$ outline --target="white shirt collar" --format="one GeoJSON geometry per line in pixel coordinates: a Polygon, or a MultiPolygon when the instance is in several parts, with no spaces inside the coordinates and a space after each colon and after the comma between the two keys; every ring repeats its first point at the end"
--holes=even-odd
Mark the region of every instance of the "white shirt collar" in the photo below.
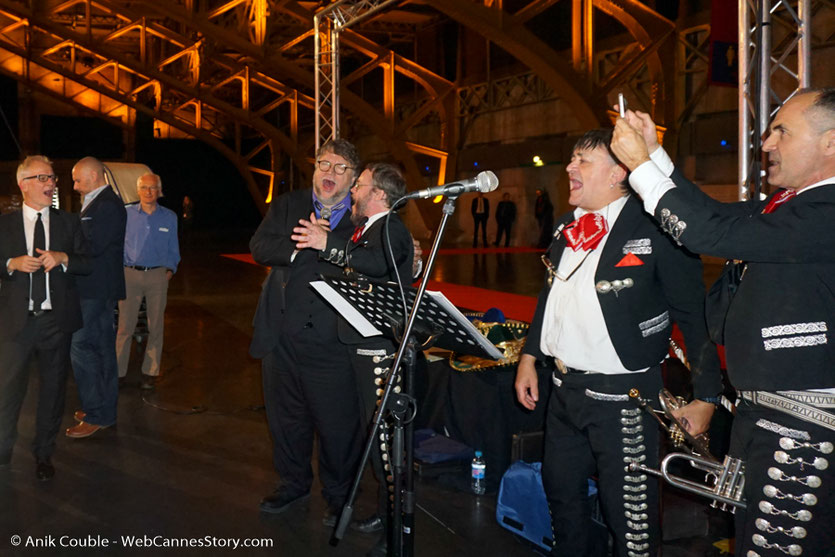
{"type": "Polygon", "coordinates": [[[369,217],[364,225],[363,229],[363,233],[374,223],[387,215],[389,211],[381,211],[369,217]]]}
{"type": "Polygon", "coordinates": [[[810,185],[797,192],[799,195],[805,192],[821,186],[828,185],[835,185],[835,175],[810,185]]]}
{"type": "Polygon", "coordinates": [[[106,188],[111,187],[107,184],[106,184],[99,187],[94,190],[83,196],[82,209],[80,210],[84,211],[95,198],[106,188]]]}
{"type": "Polygon", "coordinates": [[[39,211],[36,210],[25,203],[22,203],[22,210],[24,218],[30,221],[35,221],[39,212],[42,216],[42,221],[46,222],[48,218],[50,206],[45,207],[39,211]]]}

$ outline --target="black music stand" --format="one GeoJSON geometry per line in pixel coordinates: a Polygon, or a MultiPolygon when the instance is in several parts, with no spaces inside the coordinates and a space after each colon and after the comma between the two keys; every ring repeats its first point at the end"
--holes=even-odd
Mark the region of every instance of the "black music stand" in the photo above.
{"type": "MultiPolygon", "coordinates": [[[[413,372],[418,343],[410,332],[413,328],[406,326],[408,338],[400,339],[400,347],[389,375],[380,405],[374,416],[373,424],[354,483],[336,529],[332,543],[336,543],[343,537],[353,513],[353,506],[364,468],[387,411],[394,419],[394,433],[392,437],[390,466],[392,471],[394,491],[392,519],[389,523],[390,555],[410,557],[413,553],[415,496],[414,491],[413,440],[412,422],[417,411],[416,401],[411,395],[413,388],[413,372]],[[402,393],[394,393],[401,361],[404,388],[402,393]]],[[[310,283],[362,336],[370,337],[383,335],[390,339],[402,332],[405,319],[398,285],[393,283],[343,277],[322,276],[323,280],[310,283]]],[[[442,348],[483,358],[500,359],[504,356],[442,293],[425,291],[425,295],[409,325],[431,332],[434,344],[442,348]]],[[[419,290],[409,287],[404,288],[407,305],[414,312],[419,290]]]]}

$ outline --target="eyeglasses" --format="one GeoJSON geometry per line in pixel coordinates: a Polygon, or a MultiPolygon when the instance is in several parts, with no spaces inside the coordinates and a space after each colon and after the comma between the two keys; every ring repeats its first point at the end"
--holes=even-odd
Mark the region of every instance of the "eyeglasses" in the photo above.
{"type": "Polygon", "coordinates": [[[369,187],[373,187],[373,185],[371,184],[360,184],[359,182],[355,182],[351,187],[350,189],[358,189],[365,186],[369,187]]]}
{"type": "Polygon", "coordinates": [[[138,189],[141,191],[149,192],[150,191],[158,191],[160,188],[156,186],[140,186],[138,189]]]}
{"type": "Polygon", "coordinates": [[[342,163],[335,163],[335,164],[330,161],[324,160],[318,160],[317,163],[319,169],[323,172],[328,172],[333,166],[333,170],[336,175],[343,175],[348,169],[352,169],[354,168],[342,163]]]}
{"type": "Polygon", "coordinates": [[[53,174],[40,174],[36,175],[22,178],[22,180],[36,179],[40,182],[45,183],[51,180],[55,183],[59,182],[58,181],[58,176],[53,174]]]}

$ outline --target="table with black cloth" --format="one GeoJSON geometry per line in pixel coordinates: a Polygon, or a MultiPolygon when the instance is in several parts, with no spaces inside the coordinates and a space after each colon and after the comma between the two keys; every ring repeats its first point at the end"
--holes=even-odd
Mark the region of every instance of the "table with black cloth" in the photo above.
{"type": "Polygon", "coordinates": [[[513,434],[540,431],[544,428],[546,404],[550,390],[551,369],[539,368],[540,402],[534,411],[528,411],[517,402],[514,387],[516,365],[498,366],[475,371],[459,372],[449,366],[448,352],[436,351],[439,359],[432,358],[428,361],[425,375],[420,373],[416,379],[416,397],[418,401],[418,412],[415,422],[415,429],[430,428],[439,433],[445,432],[454,439],[482,452],[487,464],[487,490],[496,490],[503,474],[511,463],[511,449],[513,434]]]}

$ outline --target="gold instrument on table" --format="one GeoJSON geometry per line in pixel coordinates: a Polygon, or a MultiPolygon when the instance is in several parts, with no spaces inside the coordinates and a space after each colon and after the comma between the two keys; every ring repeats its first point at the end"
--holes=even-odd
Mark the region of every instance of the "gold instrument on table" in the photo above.
{"type": "MultiPolygon", "coordinates": [[[[511,366],[517,364],[524,346],[529,324],[521,321],[509,319],[502,323],[494,322],[486,322],[475,318],[472,323],[480,332],[502,352],[503,357],[499,360],[484,359],[479,357],[455,353],[451,353],[449,360],[450,366],[457,371],[465,372],[482,370],[497,367],[511,366]]],[[[464,313],[470,318],[473,314],[464,313]]]]}
{"type": "Polygon", "coordinates": [[[727,456],[720,463],[709,451],[706,435],[693,436],[687,431],[684,424],[671,413],[685,405],[684,400],[673,396],[668,390],[662,389],[659,393],[659,402],[663,412],[655,411],[641,397],[637,389],[631,389],[629,395],[634,401],[656,419],[662,429],[668,433],[675,448],[687,451],[669,453],[661,462],[659,471],[641,464],[631,463],[629,467],[631,471],[640,471],[661,477],[669,484],[689,492],[712,499],[712,507],[733,513],[738,508],[745,508],[747,504],[743,501],[744,475],[744,463],[739,459],[727,456]],[[705,472],[705,483],[696,482],[670,473],[667,468],[676,460],[686,460],[693,468],[705,472]],[[663,413],[669,421],[669,425],[659,417],[658,413],[663,413]]]}

